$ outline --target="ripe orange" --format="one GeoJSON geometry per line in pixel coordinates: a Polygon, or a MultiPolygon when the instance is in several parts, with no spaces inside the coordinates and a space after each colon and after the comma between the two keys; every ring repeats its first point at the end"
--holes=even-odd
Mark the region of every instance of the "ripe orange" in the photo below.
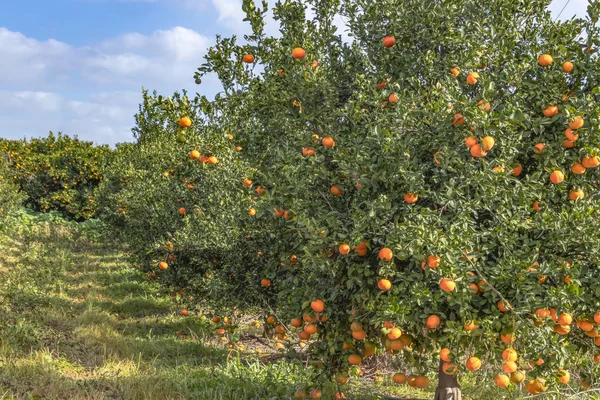
{"type": "Polygon", "coordinates": [[[320,313],[324,311],[324,309],[325,305],[323,301],[319,299],[314,299],[310,304],[310,305],[314,312],[320,313]]]}
{"type": "Polygon", "coordinates": [[[492,149],[495,143],[495,139],[489,136],[485,136],[487,137],[482,138],[481,142],[483,150],[488,151],[492,149]]]}
{"type": "Polygon", "coordinates": [[[453,363],[445,362],[442,365],[442,370],[445,374],[450,375],[454,375],[457,371],[457,365],[453,363]]]}
{"type": "Polygon", "coordinates": [[[300,400],[302,400],[306,398],[306,392],[304,390],[300,389],[298,389],[294,395],[295,399],[300,400]]]}
{"type": "Polygon", "coordinates": [[[446,348],[442,348],[440,351],[439,355],[441,360],[446,362],[450,362],[451,360],[451,353],[450,349],[446,348]]]}
{"type": "Polygon", "coordinates": [[[506,373],[510,373],[515,372],[518,368],[516,362],[512,361],[507,361],[503,363],[503,371],[506,373]]]}
{"type": "Polygon", "coordinates": [[[593,331],[594,327],[594,324],[589,321],[585,320],[581,320],[577,322],[577,324],[580,328],[581,329],[586,332],[590,332],[593,331]]]}
{"type": "Polygon", "coordinates": [[[380,279],[377,284],[378,288],[382,291],[387,291],[391,289],[392,285],[391,281],[390,281],[387,279],[380,279]]]}
{"type": "Polygon", "coordinates": [[[164,270],[165,270],[169,267],[168,266],[167,262],[160,262],[158,265],[159,269],[164,270]]]}
{"type": "Polygon", "coordinates": [[[478,326],[480,325],[476,325],[474,321],[472,320],[471,320],[462,327],[467,331],[472,331],[480,327],[478,326]]]}
{"type": "Polygon", "coordinates": [[[380,90],[384,88],[385,88],[385,87],[387,83],[385,80],[383,80],[381,81],[375,85],[376,89],[380,90]]]}
{"type": "Polygon", "coordinates": [[[402,373],[395,373],[392,377],[392,381],[397,384],[402,384],[406,383],[407,379],[406,375],[402,373]]]}
{"type": "Polygon", "coordinates": [[[391,93],[388,97],[388,101],[391,103],[396,103],[400,100],[399,99],[395,93],[391,93]]]}
{"type": "Polygon", "coordinates": [[[600,312],[596,312],[593,317],[595,322],[600,325],[600,312]]]}
{"type": "Polygon", "coordinates": [[[567,61],[562,64],[563,71],[566,73],[568,73],[572,72],[573,68],[574,68],[574,64],[571,62],[567,61]]]}
{"type": "Polygon", "coordinates": [[[335,144],[334,139],[330,137],[324,137],[322,140],[322,145],[325,147],[329,148],[333,148],[335,144]]]}
{"type": "Polygon", "coordinates": [[[585,156],[582,160],[582,165],[587,168],[594,168],[600,165],[600,160],[599,158],[595,156],[589,157],[590,156],[585,156]]]}
{"type": "Polygon", "coordinates": [[[598,354],[596,354],[593,359],[594,362],[596,363],[600,363],[600,353],[598,354]]]}
{"type": "Polygon", "coordinates": [[[391,261],[393,257],[393,253],[391,249],[387,248],[382,248],[379,252],[378,256],[380,260],[387,261],[391,261]]]}
{"type": "Polygon", "coordinates": [[[550,175],[550,181],[554,184],[558,184],[564,181],[564,174],[559,170],[554,170],[550,175]]]}
{"type": "Polygon", "coordinates": [[[339,246],[339,253],[343,255],[345,255],[349,253],[350,251],[350,247],[349,245],[344,243],[339,246]]]}
{"type": "Polygon", "coordinates": [[[255,60],[254,56],[250,54],[247,54],[243,56],[243,62],[246,63],[250,64],[254,62],[255,60]]]}
{"type": "Polygon", "coordinates": [[[575,116],[569,123],[569,128],[573,130],[576,130],[581,128],[584,124],[584,119],[580,116],[575,116]]]}
{"type": "Polygon", "coordinates": [[[186,209],[182,207],[182,209],[181,207],[178,211],[180,215],[185,215],[186,213],[186,209]]]}
{"type": "Polygon", "coordinates": [[[570,376],[569,372],[563,369],[560,369],[557,371],[559,375],[558,381],[563,384],[568,384],[570,380],[570,376]]]}
{"type": "Polygon", "coordinates": [[[409,204],[412,204],[418,201],[418,195],[414,193],[406,193],[404,196],[404,201],[409,204]]]}
{"type": "Polygon", "coordinates": [[[208,157],[208,161],[207,159],[208,164],[215,165],[219,162],[218,161],[217,157],[213,156],[208,157]]]}
{"type": "Polygon", "coordinates": [[[481,367],[481,362],[479,358],[475,357],[471,357],[467,360],[466,364],[466,368],[471,371],[476,371],[480,369],[481,367]]]}
{"type": "Polygon", "coordinates": [[[539,144],[535,144],[533,150],[535,154],[540,155],[542,154],[544,147],[545,149],[545,144],[541,143],[537,143],[539,144]]]}
{"type": "Polygon", "coordinates": [[[298,48],[294,48],[292,52],[292,57],[295,59],[301,59],[305,57],[306,56],[306,52],[304,49],[297,47],[298,48]]]}
{"type": "Polygon", "coordinates": [[[479,108],[484,112],[489,112],[491,108],[490,102],[485,101],[483,100],[479,100],[477,104],[478,104],[479,108]]]}
{"type": "Polygon", "coordinates": [[[200,157],[200,152],[196,150],[194,150],[190,152],[190,158],[194,160],[199,159],[200,157]]]}
{"type": "Polygon", "coordinates": [[[392,330],[387,335],[389,339],[394,340],[395,340],[401,337],[402,335],[402,331],[398,328],[394,327],[396,328],[392,328],[392,330]]]}
{"type": "Polygon", "coordinates": [[[188,316],[189,314],[189,312],[185,309],[184,309],[180,311],[180,314],[183,316],[188,316]]]}
{"type": "Polygon", "coordinates": [[[460,71],[458,67],[454,67],[450,69],[451,74],[456,78],[459,75],[460,71]]]}
{"type": "Polygon", "coordinates": [[[574,133],[572,129],[571,128],[567,128],[564,133],[566,138],[570,141],[574,141],[578,140],[579,136],[578,134],[574,133]]]}
{"type": "Polygon", "coordinates": [[[285,212],[284,210],[283,218],[286,220],[291,220],[294,216],[294,215],[291,211],[287,210],[285,212]]]}
{"type": "Polygon", "coordinates": [[[431,329],[435,329],[440,323],[440,318],[436,315],[430,315],[427,319],[426,324],[427,328],[431,329]]]}
{"type": "Polygon", "coordinates": [[[583,199],[585,195],[583,190],[579,189],[580,190],[571,190],[569,193],[569,198],[574,201],[578,200],[579,199],[583,199]]]}
{"type": "Polygon", "coordinates": [[[430,382],[429,378],[428,378],[425,376],[419,376],[415,378],[415,383],[414,383],[416,388],[425,388],[429,386],[430,382]]]}
{"type": "Polygon", "coordinates": [[[330,190],[331,194],[332,194],[335,196],[340,196],[344,193],[342,189],[335,185],[333,185],[330,190]]]}
{"type": "Polygon", "coordinates": [[[442,280],[441,278],[440,285],[439,283],[441,289],[447,292],[452,292],[455,288],[455,282],[451,279],[447,278],[443,278],[442,280]]]}
{"type": "Polygon", "coordinates": [[[480,77],[480,75],[476,72],[472,72],[467,75],[466,82],[470,85],[475,85],[480,77]]]}
{"type": "Polygon", "coordinates": [[[301,320],[297,318],[293,318],[290,323],[292,326],[297,328],[298,327],[302,326],[302,322],[301,320]]]}
{"type": "Polygon", "coordinates": [[[303,330],[310,335],[315,334],[317,331],[317,326],[313,324],[309,323],[304,326],[303,330]]]}
{"type": "Polygon", "coordinates": [[[539,65],[543,67],[545,67],[550,65],[553,63],[553,59],[551,55],[547,54],[543,54],[539,56],[538,61],[539,65]]]}
{"type": "Polygon", "coordinates": [[[269,287],[271,285],[271,281],[269,279],[265,278],[263,279],[262,279],[260,283],[262,287],[269,287]]]}
{"type": "Polygon", "coordinates": [[[308,157],[314,156],[315,155],[315,151],[314,148],[302,148],[302,152],[303,156],[308,157]]]}
{"type": "Polygon", "coordinates": [[[470,154],[474,157],[479,158],[484,157],[488,154],[487,153],[482,147],[480,144],[476,144],[470,147],[470,154]]]}
{"type": "Polygon", "coordinates": [[[566,335],[571,331],[571,327],[569,325],[563,326],[557,324],[553,326],[553,328],[554,332],[560,335],[566,335]]]}
{"type": "Polygon", "coordinates": [[[391,340],[390,347],[390,349],[395,351],[403,349],[405,345],[403,341],[399,339],[395,339],[397,340],[391,340]]]}
{"type": "Polygon", "coordinates": [[[513,349],[512,348],[508,348],[504,350],[502,354],[502,359],[506,361],[516,361],[518,357],[518,353],[513,349]]]}
{"type": "Polygon", "coordinates": [[[186,128],[191,126],[192,124],[192,122],[190,118],[188,117],[182,117],[179,121],[179,122],[180,127],[186,127],[186,128]]]}
{"type": "Polygon", "coordinates": [[[460,126],[464,125],[465,121],[463,115],[459,113],[456,113],[453,118],[452,123],[452,124],[456,126],[460,126]]]}
{"type": "Polygon", "coordinates": [[[349,356],[348,359],[349,364],[354,365],[358,365],[361,363],[362,359],[360,355],[356,354],[353,354],[349,356]]]}
{"type": "MultiPolygon", "coordinates": [[[[352,331],[352,337],[357,340],[364,340],[366,337],[366,332],[360,330],[358,331],[352,331]]],[[[363,356],[364,358],[364,353],[363,356]]]]}
{"type": "Polygon", "coordinates": [[[256,214],[256,209],[255,209],[251,207],[250,207],[248,212],[250,216],[255,216],[256,214]]]}
{"type": "Polygon", "coordinates": [[[477,140],[474,136],[470,136],[466,138],[465,143],[468,148],[470,148],[476,144],[477,144],[477,140]]]}
{"type": "Polygon", "coordinates": [[[396,43],[396,38],[395,40],[394,36],[386,36],[382,39],[383,45],[385,48],[389,48],[393,47],[396,43]]]}
{"type": "Polygon", "coordinates": [[[437,268],[439,265],[440,261],[440,257],[433,255],[429,255],[431,256],[428,256],[426,261],[429,267],[432,268],[437,268]]]}
{"type": "Polygon", "coordinates": [[[558,114],[559,111],[557,106],[553,105],[551,105],[543,109],[543,115],[546,117],[550,118],[558,114]]]}
{"type": "MultiPolygon", "coordinates": [[[[502,300],[499,300],[497,303],[497,305],[498,309],[502,312],[508,312],[509,310],[504,304],[502,300]]],[[[508,305],[510,306],[510,302],[508,305]]]]}
{"type": "Polygon", "coordinates": [[[253,182],[249,178],[245,178],[243,181],[244,186],[248,187],[252,186],[253,182]]]}
{"type": "Polygon", "coordinates": [[[570,325],[572,323],[573,319],[571,314],[567,313],[562,313],[558,318],[557,323],[562,326],[570,325]]]}
{"type": "Polygon", "coordinates": [[[368,249],[365,241],[363,241],[352,250],[358,254],[358,256],[362,257],[366,256],[367,252],[368,249]]]}
{"type": "Polygon", "coordinates": [[[512,175],[515,176],[519,176],[522,172],[523,168],[521,164],[517,164],[513,169],[512,171],[512,175]]]}
{"type": "Polygon", "coordinates": [[[320,399],[322,395],[321,391],[318,389],[313,389],[310,393],[310,399],[320,399]]]}
{"type": "Polygon", "coordinates": [[[494,382],[496,386],[504,388],[508,387],[510,383],[510,380],[508,376],[506,375],[500,374],[495,377],[494,382]]]}
{"type": "Polygon", "coordinates": [[[266,193],[266,190],[264,186],[259,186],[261,187],[257,187],[256,190],[257,193],[262,196],[263,195],[266,193]]]}

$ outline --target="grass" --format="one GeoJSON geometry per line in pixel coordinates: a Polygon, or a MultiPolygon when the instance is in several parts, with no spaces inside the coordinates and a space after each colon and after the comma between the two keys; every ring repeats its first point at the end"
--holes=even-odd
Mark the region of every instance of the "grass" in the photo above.
{"type": "MultiPolygon", "coordinates": [[[[218,339],[210,322],[204,318],[179,316],[177,299],[164,294],[160,286],[145,279],[140,273],[128,267],[121,251],[90,236],[73,224],[62,224],[56,221],[29,221],[0,236],[0,399],[215,399],[290,399],[299,386],[309,388],[312,370],[299,363],[269,357],[277,352],[272,347],[259,345],[263,355],[250,351],[253,345],[248,342],[246,353],[228,349],[218,339]],[[178,337],[176,331],[187,333],[178,337]]],[[[356,379],[345,391],[348,398],[370,400],[383,398],[380,393],[414,399],[432,399],[434,390],[418,391],[404,386],[393,386],[388,381],[374,385],[368,378],[356,379]]],[[[465,399],[501,399],[497,391],[479,392],[475,384],[467,380],[464,384],[465,399]]],[[[324,398],[330,399],[336,389],[330,383],[324,386],[324,398]]]]}

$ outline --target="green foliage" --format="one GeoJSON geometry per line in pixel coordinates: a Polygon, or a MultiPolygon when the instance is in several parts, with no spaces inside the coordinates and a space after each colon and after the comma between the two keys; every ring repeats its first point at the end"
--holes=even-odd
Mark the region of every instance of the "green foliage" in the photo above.
{"type": "Polygon", "coordinates": [[[12,176],[11,177],[12,172],[9,165],[9,158],[7,154],[0,153],[0,222],[4,222],[7,216],[9,215],[21,205],[24,196],[19,192],[18,187],[14,182],[12,176]]]}
{"type": "Polygon", "coordinates": [[[91,142],[87,142],[59,133],[55,136],[51,131],[47,138],[33,138],[29,140],[16,140],[0,139],[0,151],[8,154],[11,160],[11,174],[14,182],[26,196],[25,204],[36,211],[48,212],[54,210],[62,213],[66,217],[76,220],[84,220],[92,218],[97,210],[93,191],[102,178],[104,166],[110,161],[111,151],[108,146],[96,146],[91,142]]]}

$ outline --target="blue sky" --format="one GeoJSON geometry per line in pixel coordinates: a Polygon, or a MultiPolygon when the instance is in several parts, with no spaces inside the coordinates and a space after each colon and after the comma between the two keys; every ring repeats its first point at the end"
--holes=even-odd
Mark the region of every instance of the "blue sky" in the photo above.
{"type": "MultiPolygon", "coordinates": [[[[193,84],[193,73],[202,62],[206,50],[212,43],[217,32],[225,36],[247,33],[248,29],[242,21],[241,0],[4,0],[0,17],[0,137],[14,138],[45,136],[49,131],[62,132],[99,143],[113,144],[132,140],[131,130],[142,87],[168,95],[185,88],[192,93],[202,90],[211,95],[219,88],[217,82],[208,80],[201,87],[193,84]]],[[[587,0],[571,0],[560,18],[584,14],[587,0]]],[[[557,15],[568,0],[553,0],[550,10],[557,15]]],[[[277,30],[272,23],[269,29],[277,30]]]]}

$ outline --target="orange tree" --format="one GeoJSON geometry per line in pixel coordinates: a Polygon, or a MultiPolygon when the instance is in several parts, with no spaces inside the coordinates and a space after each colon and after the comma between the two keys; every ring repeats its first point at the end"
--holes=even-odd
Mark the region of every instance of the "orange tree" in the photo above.
{"type": "Polygon", "coordinates": [[[19,207],[23,199],[23,194],[19,192],[18,186],[15,184],[9,164],[10,159],[7,153],[0,153],[0,221],[4,220],[9,213],[19,207]]]}
{"type": "MultiPolygon", "coordinates": [[[[261,231],[255,221],[255,203],[261,195],[243,190],[242,181],[252,173],[250,166],[239,158],[239,149],[226,125],[222,123],[218,107],[199,97],[190,100],[185,93],[166,97],[144,93],[134,130],[136,142],[119,144],[105,179],[97,190],[101,217],[111,225],[121,241],[128,245],[132,255],[132,262],[150,278],[158,280],[191,303],[196,302],[190,296],[202,301],[205,307],[213,306],[216,314],[222,315],[233,307],[249,307],[268,301],[268,296],[260,294],[260,280],[256,271],[263,264],[259,246],[267,247],[268,238],[256,234],[261,231]]],[[[235,330],[233,326],[221,327],[233,334],[235,330]]]]}
{"type": "Polygon", "coordinates": [[[264,33],[266,7],[246,0],[242,3],[253,32],[244,44],[218,37],[195,77],[198,84],[206,73],[217,73],[226,94],[217,98],[222,122],[232,130],[245,161],[256,169],[236,185],[249,191],[264,186],[267,195],[256,207],[256,220],[269,225],[269,234],[277,236],[259,273],[275,287],[279,323],[294,326],[302,341],[310,339],[309,351],[332,373],[344,373],[374,353],[390,353],[398,370],[392,380],[424,388],[435,371],[440,375],[436,399],[452,398],[460,391],[455,373],[474,373],[478,380],[517,394],[522,389],[534,394],[550,391],[559,396],[597,384],[600,318],[598,204],[599,124],[598,1],[590,2],[586,19],[553,22],[544,0],[366,2],[359,0],[286,1],[275,4],[274,17],[280,25],[280,37],[269,37],[264,33]],[[344,42],[336,31],[337,14],[348,24],[349,42],[344,42]],[[306,6],[311,6],[313,16],[306,17],[306,6]],[[571,374],[578,383],[567,386],[571,374]]]}
{"type": "Polygon", "coordinates": [[[104,166],[109,160],[111,149],[107,146],[96,146],[91,142],[87,142],[59,133],[55,136],[51,131],[47,138],[33,138],[29,140],[12,140],[4,139],[0,140],[0,151],[8,154],[12,161],[11,168],[14,181],[26,196],[25,204],[35,210],[44,212],[54,210],[63,212],[66,217],[78,220],[90,219],[94,216],[96,209],[94,197],[94,189],[102,178],[102,171],[104,166]]]}

